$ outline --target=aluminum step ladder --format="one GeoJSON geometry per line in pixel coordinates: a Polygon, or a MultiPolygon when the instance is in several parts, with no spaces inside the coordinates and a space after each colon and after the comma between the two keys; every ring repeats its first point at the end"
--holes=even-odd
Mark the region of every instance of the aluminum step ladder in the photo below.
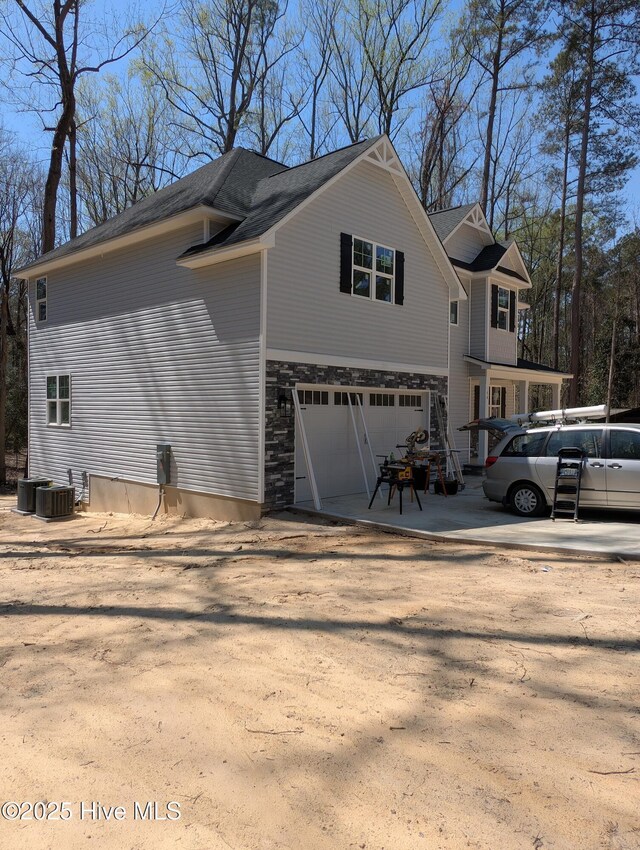
{"type": "Polygon", "coordinates": [[[555,521],[557,515],[562,515],[566,518],[572,518],[577,523],[578,516],[582,474],[584,466],[585,455],[581,448],[573,447],[566,447],[559,450],[558,454],[551,519],[555,521]]]}

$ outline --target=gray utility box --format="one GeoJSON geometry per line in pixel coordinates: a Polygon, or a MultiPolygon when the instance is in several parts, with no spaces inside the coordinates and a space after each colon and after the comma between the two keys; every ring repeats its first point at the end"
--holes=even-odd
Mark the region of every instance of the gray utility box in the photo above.
{"type": "Polygon", "coordinates": [[[157,466],[157,483],[162,485],[170,483],[171,444],[157,444],[156,448],[157,466]]]}
{"type": "Polygon", "coordinates": [[[29,513],[35,512],[36,508],[36,489],[39,487],[49,487],[53,483],[49,478],[33,478],[19,479],[17,493],[17,509],[22,512],[29,513]]]}
{"type": "Polygon", "coordinates": [[[36,516],[49,519],[68,516],[74,513],[75,492],[73,487],[63,486],[52,486],[50,487],[40,487],[36,489],[36,516]]]}

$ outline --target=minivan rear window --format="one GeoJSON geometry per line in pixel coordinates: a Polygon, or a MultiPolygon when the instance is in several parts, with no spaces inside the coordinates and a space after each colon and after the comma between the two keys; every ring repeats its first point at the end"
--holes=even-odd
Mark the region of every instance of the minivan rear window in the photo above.
{"type": "Polygon", "coordinates": [[[515,436],[502,452],[502,456],[513,457],[536,457],[540,455],[548,432],[533,432],[535,433],[522,434],[515,436]]]}
{"type": "Polygon", "coordinates": [[[550,457],[557,457],[559,450],[563,448],[574,447],[581,449],[587,457],[602,457],[602,439],[603,433],[602,429],[575,429],[573,430],[565,430],[553,432],[550,437],[545,452],[545,456],[550,457]]]}

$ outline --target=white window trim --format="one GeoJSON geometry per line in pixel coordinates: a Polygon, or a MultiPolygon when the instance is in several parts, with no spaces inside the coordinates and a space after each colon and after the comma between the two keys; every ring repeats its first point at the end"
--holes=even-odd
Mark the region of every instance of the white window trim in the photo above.
{"type": "Polygon", "coordinates": [[[364,296],[355,294],[353,278],[355,270],[370,274],[370,292],[368,300],[389,306],[395,306],[396,249],[390,247],[376,242],[371,239],[352,234],[351,263],[351,296],[364,301],[364,296]],[[372,245],[372,268],[368,269],[355,263],[355,240],[368,243],[372,245]],[[381,272],[377,272],[376,267],[376,250],[378,247],[393,252],[393,274],[391,275],[381,272]],[[390,286],[391,299],[389,302],[375,297],[375,278],[377,274],[390,280],[391,288],[390,286]]]}
{"type": "Polygon", "coordinates": [[[58,372],[54,373],[47,373],[45,377],[45,419],[47,427],[68,429],[71,428],[72,418],[72,381],[70,372],[58,372]],[[59,379],[62,377],[67,377],[69,382],[69,396],[65,399],[60,398],[59,393],[59,379]],[[48,379],[56,377],[56,398],[51,400],[48,396],[48,379]],[[69,421],[65,423],[61,422],[62,402],[68,402],[69,406],[69,421]],[[49,403],[56,402],[56,422],[49,422],[49,403]]]}
{"type": "MultiPolygon", "coordinates": [[[[506,388],[500,385],[490,385],[489,414],[489,418],[495,417],[496,418],[502,418],[502,404],[503,392],[506,388]],[[495,389],[499,394],[499,399],[498,404],[493,404],[493,393],[495,389]],[[492,412],[497,408],[497,413],[492,412]]],[[[506,414],[506,392],[504,393],[505,399],[505,416],[506,414]]]]}
{"type": "Polygon", "coordinates": [[[511,290],[504,286],[498,285],[498,300],[496,322],[496,329],[502,332],[511,333],[509,326],[510,303],[511,295],[511,290]],[[500,306],[500,292],[502,291],[507,293],[508,306],[505,308],[500,306]],[[506,328],[500,328],[500,314],[502,313],[506,314],[506,328]]]}
{"type": "Polygon", "coordinates": [[[459,304],[460,304],[459,300],[455,299],[450,301],[450,313],[449,320],[451,325],[455,326],[459,326],[459,304]],[[456,305],[456,309],[455,313],[456,317],[456,321],[452,321],[451,316],[451,309],[454,303],[456,305]]]}
{"type": "Polygon", "coordinates": [[[47,301],[48,291],[48,279],[46,275],[38,277],[35,281],[35,319],[38,324],[42,324],[46,322],[48,318],[48,305],[47,301]],[[46,294],[43,299],[38,299],[37,294],[39,281],[44,281],[46,294]],[[40,305],[44,303],[45,307],[45,319],[39,319],[40,305]]]}

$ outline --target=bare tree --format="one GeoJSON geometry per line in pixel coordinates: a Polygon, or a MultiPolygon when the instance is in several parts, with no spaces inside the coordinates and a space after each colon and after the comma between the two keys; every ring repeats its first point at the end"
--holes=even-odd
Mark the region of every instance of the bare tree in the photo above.
{"type": "Polygon", "coordinates": [[[81,200],[81,210],[92,227],[113,216],[182,175],[186,169],[187,158],[176,153],[181,147],[170,106],[162,94],[143,77],[130,73],[124,82],[115,77],[107,77],[99,84],[94,80],[85,80],[78,90],[78,193],[81,200]]]}
{"type": "Polygon", "coordinates": [[[407,101],[409,95],[424,87],[437,76],[431,62],[426,49],[433,37],[434,26],[442,9],[443,0],[378,0],[374,3],[364,0],[359,0],[354,10],[355,18],[354,31],[358,37],[365,60],[371,71],[376,96],[375,109],[379,132],[388,134],[393,139],[408,119],[411,109],[407,101]]]}
{"type": "Polygon", "coordinates": [[[308,158],[313,160],[324,147],[329,135],[335,124],[335,118],[327,123],[322,120],[327,116],[322,107],[322,94],[326,87],[331,67],[336,59],[334,52],[335,43],[334,38],[340,6],[340,0],[305,0],[301,10],[303,17],[302,26],[307,32],[301,51],[301,63],[306,87],[304,108],[299,112],[299,119],[309,138],[308,151],[308,158]]]}
{"type": "Polygon", "coordinates": [[[374,107],[372,103],[372,93],[374,86],[373,74],[365,56],[362,43],[356,36],[353,16],[347,15],[342,7],[336,19],[336,25],[332,33],[333,43],[333,60],[329,68],[331,76],[330,89],[331,102],[339,123],[342,124],[350,142],[355,143],[370,135],[374,107]]]}
{"type": "Polygon", "coordinates": [[[180,28],[177,33],[166,30],[160,43],[147,46],[143,60],[145,66],[180,117],[179,126],[191,140],[189,150],[190,156],[210,158],[231,150],[250,119],[257,92],[274,70],[294,45],[289,43],[279,53],[269,50],[283,21],[288,7],[273,0],[181,0],[180,28]]]}
{"type": "Polygon", "coordinates": [[[38,0],[28,4],[22,0],[15,0],[14,8],[1,11],[2,31],[9,50],[12,68],[30,82],[29,93],[36,86],[52,95],[42,110],[43,124],[53,135],[44,195],[42,246],[44,252],[51,250],[56,243],[56,208],[67,140],[71,139],[70,169],[71,205],[70,233],[73,238],[77,232],[76,200],[74,196],[75,178],[76,88],[79,79],[86,74],[99,72],[103,67],[118,61],[131,52],[146,36],[148,29],[140,26],[125,27],[118,36],[109,31],[104,21],[100,25],[84,19],[85,4],[79,0],[54,0],[51,4],[38,0]],[[55,118],[51,126],[44,118],[49,113],[55,118]]]}
{"type": "Polygon", "coordinates": [[[532,85],[530,77],[523,74],[517,79],[506,80],[505,71],[516,59],[531,51],[540,49],[548,38],[543,26],[546,13],[546,0],[470,0],[462,25],[468,52],[484,73],[490,85],[490,90],[482,139],[483,151],[483,164],[480,194],[480,202],[491,227],[493,224],[493,210],[489,206],[489,197],[492,178],[492,160],[495,126],[499,110],[500,100],[504,93],[518,87],[528,88],[532,85]]]}
{"type": "Polygon", "coordinates": [[[461,39],[455,31],[450,37],[448,48],[439,58],[440,78],[429,82],[426,89],[424,113],[419,136],[420,144],[420,163],[418,179],[422,204],[427,209],[433,211],[453,205],[455,193],[465,184],[476,163],[475,156],[468,156],[469,140],[465,137],[463,128],[468,121],[470,103],[477,92],[478,81],[474,81],[465,89],[471,69],[471,61],[462,48],[461,39]]]}
{"type": "MultiPolygon", "coordinates": [[[[16,300],[16,290],[20,285],[13,275],[15,266],[28,258],[29,246],[22,230],[25,226],[33,196],[36,180],[33,167],[22,150],[17,148],[5,131],[0,131],[0,148],[2,152],[0,159],[0,485],[6,483],[7,405],[8,389],[7,369],[9,357],[9,339],[16,336],[18,330],[27,331],[20,321],[20,314],[18,306],[17,323],[12,317],[11,302],[16,300]]],[[[17,297],[24,297],[24,287],[17,297]]]]}
{"type": "Polygon", "coordinates": [[[632,81],[639,69],[637,60],[640,43],[640,10],[635,0],[571,0],[558,6],[565,23],[565,48],[578,73],[582,94],[580,106],[580,143],[576,166],[577,171],[574,228],[575,265],[571,293],[571,371],[573,375],[569,396],[570,404],[575,405],[579,399],[583,369],[583,359],[581,327],[581,300],[584,259],[583,236],[585,201],[588,195],[609,193],[620,187],[628,170],[637,163],[636,152],[638,148],[637,134],[628,132],[636,129],[640,116],[634,98],[637,93],[632,81]]]}

